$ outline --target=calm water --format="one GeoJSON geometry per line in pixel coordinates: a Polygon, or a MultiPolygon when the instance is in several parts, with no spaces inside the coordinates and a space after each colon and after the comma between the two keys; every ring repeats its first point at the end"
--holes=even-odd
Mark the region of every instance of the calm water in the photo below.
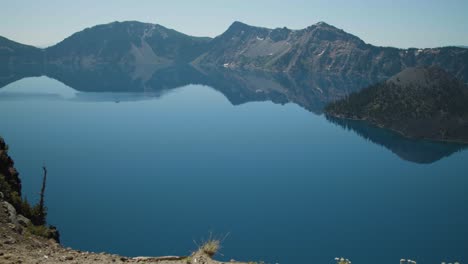
{"type": "Polygon", "coordinates": [[[204,85],[185,85],[179,88],[148,94],[143,93],[79,92],[55,80],[44,77],[20,79],[0,89],[0,133],[10,145],[10,152],[21,174],[24,194],[31,200],[36,199],[40,188],[41,166],[46,163],[49,171],[47,190],[48,221],[60,228],[63,245],[96,252],[105,251],[127,255],[186,255],[197,247],[193,241],[207,237],[210,231],[219,236],[229,234],[223,243],[220,259],[261,260],[272,263],[332,263],[333,258],[343,256],[358,263],[399,263],[399,258],[411,258],[421,263],[468,262],[468,153],[460,146],[405,140],[391,133],[360,124],[343,124],[338,121],[332,122],[293,103],[279,104],[260,98],[244,104],[234,105],[219,91],[204,85]]]}

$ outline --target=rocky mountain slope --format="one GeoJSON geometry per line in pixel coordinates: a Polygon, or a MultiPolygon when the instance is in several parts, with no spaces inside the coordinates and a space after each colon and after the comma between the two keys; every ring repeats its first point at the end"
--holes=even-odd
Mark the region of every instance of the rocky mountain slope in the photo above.
{"type": "Polygon", "coordinates": [[[468,87],[448,73],[437,67],[421,68],[408,68],[384,82],[371,86],[340,101],[331,104],[325,109],[328,114],[337,117],[365,120],[377,125],[397,131],[408,137],[424,138],[445,141],[468,142],[468,87]]]}
{"type": "Polygon", "coordinates": [[[116,22],[108,24],[95,26],[76,33],[54,46],[47,48],[45,51],[47,55],[47,62],[54,64],[75,64],[86,67],[91,67],[101,64],[156,64],[187,63],[195,59],[198,55],[206,50],[207,46],[211,39],[200,37],[192,37],[156,24],[151,24],[132,21],[125,22],[116,22]]]}
{"type": "Polygon", "coordinates": [[[39,64],[43,62],[44,58],[44,51],[38,48],[31,46],[21,44],[0,36],[0,69],[10,67],[14,65],[33,64],[39,64]]]}
{"type": "Polygon", "coordinates": [[[367,78],[370,83],[387,78],[408,67],[421,66],[439,66],[450,72],[461,79],[468,81],[468,51],[462,48],[450,47],[430,49],[401,49],[385,47],[378,47],[367,44],[357,37],[342,30],[322,22],[301,30],[293,30],[285,28],[269,29],[250,26],[236,21],[226,32],[211,41],[209,50],[198,58],[196,62],[202,64],[210,64],[232,68],[238,68],[298,73],[303,74],[332,74],[367,78]]]}
{"type": "Polygon", "coordinates": [[[233,23],[226,32],[215,38],[192,37],[160,25],[130,21],[95,26],[74,34],[61,42],[44,50],[12,42],[5,39],[0,39],[0,66],[10,65],[16,62],[35,62],[39,63],[90,68],[109,65],[120,65],[129,69],[137,65],[152,65],[156,67],[164,67],[170,64],[192,64],[202,66],[224,67],[234,69],[279,72],[308,76],[319,74],[336,75],[364,79],[369,84],[388,78],[408,67],[423,66],[439,66],[463,81],[468,83],[468,50],[460,47],[448,47],[429,49],[401,49],[386,47],[377,47],[366,43],[357,37],[333,26],[321,22],[301,30],[293,30],[286,28],[271,29],[251,26],[240,22],[233,23]]]}

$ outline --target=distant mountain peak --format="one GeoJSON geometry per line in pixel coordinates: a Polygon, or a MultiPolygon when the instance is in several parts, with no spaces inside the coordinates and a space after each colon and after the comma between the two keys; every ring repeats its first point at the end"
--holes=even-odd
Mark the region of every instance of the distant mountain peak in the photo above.
{"type": "Polygon", "coordinates": [[[342,30],[334,26],[323,21],[320,21],[308,27],[309,28],[317,28],[333,30],[342,31],[342,30]]]}
{"type": "Polygon", "coordinates": [[[129,20],[125,20],[127,21],[116,21],[105,24],[102,24],[94,26],[85,29],[103,29],[122,28],[154,28],[165,29],[169,29],[159,24],[129,20]]]}
{"type": "Polygon", "coordinates": [[[230,25],[233,26],[250,26],[245,23],[240,21],[235,21],[230,25]]]}
{"type": "Polygon", "coordinates": [[[330,27],[334,27],[329,24],[323,21],[320,21],[316,23],[315,26],[319,26],[330,27]]]}
{"type": "Polygon", "coordinates": [[[231,24],[231,25],[227,30],[226,32],[240,31],[244,30],[261,29],[265,29],[267,28],[258,27],[250,25],[247,24],[239,21],[236,21],[231,24]]]}
{"type": "Polygon", "coordinates": [[[95,26],[76,33],[72,35],[56,45],[46,49],[48,60],[52,61],[56,64],[75,65],[79,65],[91,68],[106,64],[131,65],[137,64],[160,65],[164,65],[172,63],[187,63],[193,60],[207,49],[210,38],[193,37],[162,26],[157,24],[145,23],[137,21],[115,21],[108,24],[95,26]]]}

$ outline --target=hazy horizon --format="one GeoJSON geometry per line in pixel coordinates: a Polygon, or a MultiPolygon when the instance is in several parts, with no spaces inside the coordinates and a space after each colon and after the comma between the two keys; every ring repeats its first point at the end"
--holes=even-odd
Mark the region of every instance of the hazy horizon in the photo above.
{"type": "Polygon", "coordinates": [[[274,0],[246,1],[238,1],[234,3],[227,3],[210,0],[205,1],[201,4],[181,0],[168,2],[144,0],[136,4],[123,1],[102,2],[96,3],[89,0],[84,0],[79,2],[50,0],[38,2],[27,0],[4,3],[0,12],[3,21],[0,25],[0,36],[25,44],[42,47],[53,45],[74,33],[93,26],[118,21],[128,21],[132,20],[162,25],[189,35],[214,37],[221,34],[235,21],[240,21],[250,25],[270,28],[285,27],[293,29],[301,29],[321,21],[325,22],[361,38],[367,43],[378,46],[391,46],[401,48],[417,47],[426,48],[445,46],[468,46],[468,34],[462,34],[468,22],[468,2],[458,0],[444,1],[413,1],[409,3],[399,0],[386,3],[370,1],[361,1],[352,3],[337,0],[331,1],[318,0],[314,1],[293,0],[288,3],[274,0]]]}

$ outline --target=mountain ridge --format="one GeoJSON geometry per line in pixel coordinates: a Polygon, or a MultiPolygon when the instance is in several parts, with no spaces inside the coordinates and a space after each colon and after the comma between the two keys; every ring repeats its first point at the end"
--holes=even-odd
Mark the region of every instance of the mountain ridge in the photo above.
{"type": "Polygon", "coordinates": [[[204,45],[212,39],[203,37],[192,37],[157,24],[144,23],[135,21],[124,21],[94,26],[75,33],[57,44],[45,49],[48,56],[48,60],[54,63],[63,64],[77,63],[87,66],[91,64],[113,63],[122,64],[131,63],[133,58],[135,64],[165,64],[171,61],[179,63],[187,63],[194,59],[199,53],[203,51],[204,45]],[[78,63],[75,61],[81,59],[78,63]]]}
{"type": "Polygon", "coordinates": [[[40,63],[44,58],[44,50],[40,49],[33,46],[22,44],[1,36],[0,37],[0,68],[5,68],[11,65],[18,64],[29,64],[40,63]]]}
{"type": "Polygon", "coordinates": [[[386,79],[408,67],[427,66],[438,66],[451,73],[463,81],[468,82],[468,49],[454,47],[447,47],[428,49],[401,49],[389,47],[378,47],[367,43],[358,37],[324,22],[319,22],[303,29],[275,28],[256,27],[236,21],[223,33],[214,38],[190,36],[160,25],[135,21],[119,21],[87,28],[73,34],[55,45],[42,49],[24,45],[30,52],[25,52],[13,41],[0,43],[0,50],[4,53],[16,47],[17,52],[0,55],[0,67],[12,67],[16,64],[26,63],[51,64],[68,67],[94,68],[114,64],[130,70],[137,65],[145,64],[160,67],[176,64],[188,64],[254,71],[286,72],[306,76],[321,74],[346,76],[363,78],[370,84],[386,79]],[[33,53],[37,55],[26,55],[33,53]]]}
{"type": "Polygon", "coordinates": [[[303,29],[293,30],[286,28],[278,28],[272,29],[251,26],[241,22],[234,22],[224,33],[214,38],[209,51],[198,58],[196,62],[202,64],[212,64],[219,67],[238,68],[250,70],[264,70],[314,74],[315,73],[327,73],[350,75],[364,75],[372,82],[383,80],[397,73],[406,67],[423,66],[439,66],[451,72],[461,79],[467,80],[468,76],[468,53],[461,48],[453,47],[445,47],[430,49],[402,49],[390,47],[379,47],[367,43],[358,37],[328,24],[324,22],[320,22],[303,29]]]}

